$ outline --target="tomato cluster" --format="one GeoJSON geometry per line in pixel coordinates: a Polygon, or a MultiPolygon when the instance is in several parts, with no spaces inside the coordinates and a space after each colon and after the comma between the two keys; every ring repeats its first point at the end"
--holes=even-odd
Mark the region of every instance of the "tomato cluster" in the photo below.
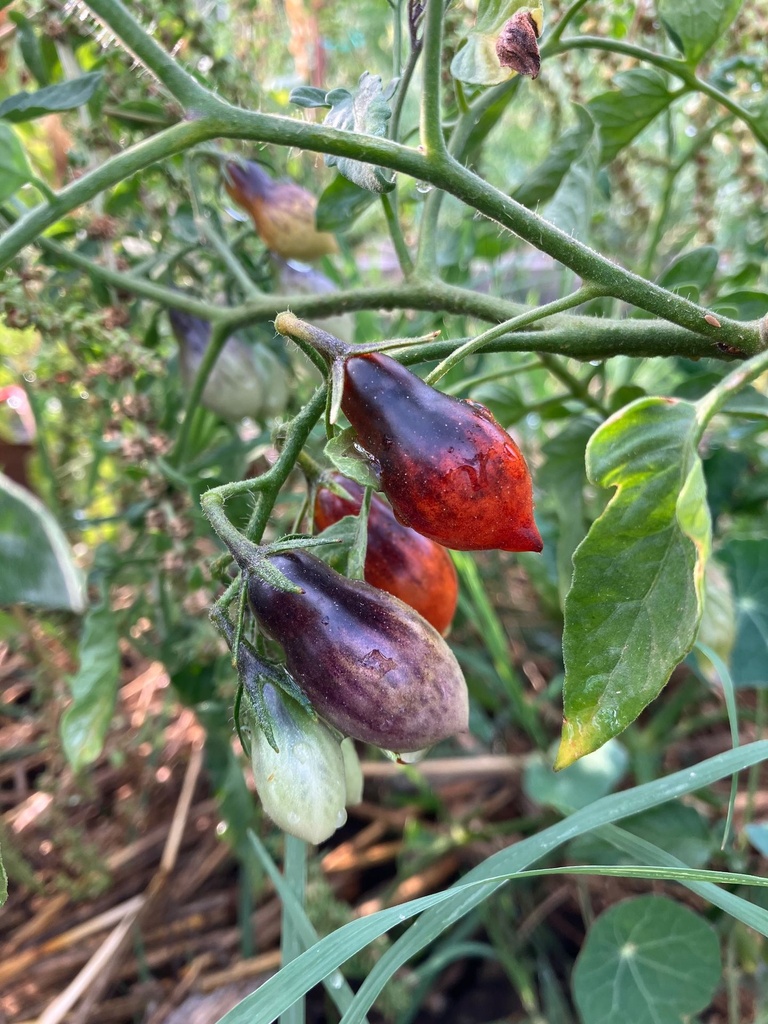
{"type": "MultiPolygon", "coordinates": [[[[417,611],[443,635],[448,631],[456,609],[458,594],[457,575],[448,551],[440,545],[398,522],[388,504],[373,494],[369,510],[367,544],[364,571],[366,582],[399,598],[417,611]]],[[[359,514],[365,490],[360,484],[337,473],[330,473],[316,490],[314,502],[315,525],[322,531],[346,516],[359,514]]]]}
{"type": "MultiPolygon", "coordinates": [[[[324,720],[318,723],[290,697],[282,695],[267,672],[259,687],[254,684],[258,660],[238,658],[241,678],[251,678],[254,773],[267,810],[286,830],[318,842],[342,822],[348,794],[338,736],[349,737],[400,753],[420,751],[468,727],[468,694],[462,671],[442,635],[449,630],[458,598],[457,576],[448,549],[540,551],[543,544],[534,520],[531,476],[519,447],[484,406],[444,395],[380,350],[363,352],[285,313],[276,318],[277,332],[306,341],[328,360],[333,391],[331,409],[343,411],[388,503],[374,494],[369,503],[364,581],[344,577],[301,545],[257,548],[206,509],[243,572],[249,606],[263,636],[279,644],[284,652],[286,676],[324,720]],[[301,770],[291,763],[297,749],[302,751],[301,770]]],[[[269,248],[285,257],[312,258],[331,246],[331,237],[294,228],[315,213],[296,186],[274,182],[257,164],[227,165],[226,187],[233,199],[251,212],[257,230],[269,248]]],[[[365,487],[337,472],[311,473],[314,524],[322,531],[346,516],[361,514],[365,487]]]]}

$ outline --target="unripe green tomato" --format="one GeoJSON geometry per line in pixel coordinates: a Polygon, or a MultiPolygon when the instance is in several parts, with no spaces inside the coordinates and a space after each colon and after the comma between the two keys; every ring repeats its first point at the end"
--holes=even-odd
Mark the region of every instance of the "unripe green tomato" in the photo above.
{"type": "Polygon", "coordinates": [[[272,718],[273,730],[279,753],[273,749],[255,718],[252,725],[251,756],[256,787],[265,812],[284,831],[300,839],[317,844],[329,838],[346,820],[347,784],[344,759],[338,739],[320,719],[313,720],[297,703],[268,683],[263,688],[264,700],[272,718]]]}
{"type": "MultiPolygon", "coordinates": [[[[285,368],[267,346],[260,343],[249,345],[233,334],[226,342],[209,376],[202,394],[202,405],[226,421],[237,421],[247,417],[262,419],[284,412],[288,396],[288,382],[285,368]]],[[[191,389],[210,341],[211,327],[208,322],[178,310],[170,310],[170,319],[173,332],[179,346],[179,369],[185,388],[191,389]]]]}
{"type": "Polygon", "coordinates": [[[362,801],[364,781],[361,764],[353,740],[349,737],[344,737],[341,741],[341,749],[344,763],[346,783],[346,806],[354,806],[362,801]]]}

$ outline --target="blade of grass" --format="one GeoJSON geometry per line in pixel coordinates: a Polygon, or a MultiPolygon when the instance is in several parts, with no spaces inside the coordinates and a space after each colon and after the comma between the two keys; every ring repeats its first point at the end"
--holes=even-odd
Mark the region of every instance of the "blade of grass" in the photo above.
{"type": "MultiPolygon", "coordinates": [[[[297,936],[304,949],[308,949],[320,941],[317,933],[296,893],[276,866],[265,846],[254,832],[249,830],[247,834],[248,839],[265,871],[272,882],[283,904],[284,916],[283,927],[287,916],[290,920],[297,936]]],[[[324,987],[340,1014],[344,1013],[351,1004],[354,994],[348,983],[338,969],[324,979],[324,987]]]]}
{"type": "MultiPolygon", "coordinates": [[[[284,1009],[354,954],[380,935],[420,913],[427,911],[382,957],[367,978],[344,1017],[344,1024],[361,1024],[373,1001],[395,971],[512,877],[573,838],[703,788],[768,758],[768,741],[758,741],[718,755],[683,771],[603,798],[554,825],[491,856],[467,874],[462,884],[347,924],[303,954],[221,1018],[220,1024],[271,1024],[284,1009]]],[[[755,919],[768,934],[768,913],[735,896],[728,911],[755,928],[755,919]]]]}
{"type": "Polygon", "coordinates": [[[465,552],[451,552],[464,592],[468,596],[474,615],[476,628],[490,656],[492,663],[512,707],[516,721],[534,741],[539,749],[543,749],[546,741],[535,709],[526,700],[520,679],[510,661],[508,640],[501,622],[489,599],[477,565],[472,556],[465,552]]]}
{"type": "MultiPolygon", "coordinates": [[[[733,747],[738,747],[740,742],[739,735],[738,712],[733,681],[728,667],[720,656],[709,647],[701,642],[697,642],[696,646],[701,652],[712,664],[718,674],[723,690],[728,717],[733,747]]],[[[737,778],[734,774],[732,781],[727,814],[721,846],[721,850],[725,848],[732,834],[732,827],[737,789],[737,778]]]]}

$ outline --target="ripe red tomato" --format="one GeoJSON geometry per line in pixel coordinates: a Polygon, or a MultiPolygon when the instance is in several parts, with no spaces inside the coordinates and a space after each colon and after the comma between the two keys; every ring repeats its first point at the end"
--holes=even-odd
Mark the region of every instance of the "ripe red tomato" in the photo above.
{"type": "MultiPolygon", "coordinates": [[[[458,596],[458,580],[449,552],[440,545],[398,522],[391,509],[381,498],[373,494],[368,519],[368,536],[364,573],[368,583],[397,597],[415,609],[443,635],[448,631],[455,612],[458,596]]],[[[327,478],[348,492],[350,500],[321,485],[315,493],[314,516],[317,527],[322,530],[348,515],[359,513],[363,496],[363,486],[336,472],[327,478]]]]}

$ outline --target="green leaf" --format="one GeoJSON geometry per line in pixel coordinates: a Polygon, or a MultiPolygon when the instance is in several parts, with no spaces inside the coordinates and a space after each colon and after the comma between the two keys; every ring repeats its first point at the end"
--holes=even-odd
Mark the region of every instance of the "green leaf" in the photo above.
{"type": "Polygon", "coordinates": [[[319,231],[337,231],[349,228],[359,214],[376,200],[376,193],[360,187],[339,173],[321,194],[316,211],[316,226],[319,231]]]}
{"type": "Polygon", "coordinates": [[[580,417],[572,420],[560,434],[546,442],[542,450],[545,461],[538,474],[537,485],[554,503],[559,529],[556,547],[558,586],[561,608],[571,584],[573,572],[572,558],[575,550],[584,537],[587,528],[583,494],[586,478],[584,455],[587,443],[597,424],[595,419],[580,417]]]}
{"type": "Polygon", "coordinates": [[[618,740],[610,740],[597,750],[560,772],[555,772],[551,766],[551,757],[546,757],[541,753],[533,755],[526,765],[523,780],[523,789],[526,796],[539,805],[548,806],[565,813],[584,807],[614,790],[625,775],[629,764],[629,757],[623,745],[618,740]]]}
{"type": "Polygon", "coordinates": [[[657,0],[657,11],[664,27],[672,42],[690,64],[696,65],[704,55],[722,36],[738,13],[742,0],[657,0]]]}
{"type": "Polygon", "coordinates": [[[699,648],[698,644],[703,644],[721,658],[725,664],[729,665],[736,634],[735,606],[731,584],[722,566],[714,558],[709,560],[705,571],[703,613],[697,635],[697,646],[693,652],[701,672],[712,685],[717,684],[720,680],[717,672],[709,659],[699,648]]]}
{"type": "MultiPolygon", "coordinates": [[[[661,805],[624,820],[622,829],[658,846],[692,867],[704,867],[714,852],[715,844],[709,824],[695,808],[678,801],[661,805]]],[[[568,846],[568,859],[573,862],[600,864],[640,863],[644,862],[615,847],[596,832],[579,838],[568,846]]]]}
{"type": "Polygon", "coordinates": [[[534,209],[554,196],[572,164],[577,160],[592,139],[595,129],[594,121],[586,108],[575,104],[579,124],[567,131],[552,145],[545,160],[534,169],[512,194],[513,199],[529,208],[534,209]]]}
{"type": "Polygon", "coordinates": [[[701,462],[696,451],[696,408],[691,404],[669,399],[644,397],[613,416],[594,433],[585,452],[589,481],[604,486],[618,489],[575,553],[573,585],[565,601],[564,660],[564,722],[557,767],[564,767],[624,730],[661,691],[673,669],[693,647],[702,609],[702,579],[710,544],[711,527],[701,462]]]}
{"type": "MultiPolygon", "coordinates": [[[[396,86],[396,82],[390,84],[386,90],[382,89],[380,77],[364,72],[360,78],[357,91],[353,94],[344,89],[337,89],[328,93],[326,98],[331,108],[323,123],[339,130],[381,137],[386,135],[387,123],[392,114],[388,101],[396,86]]],[[[395,176],[386,169],[346,157],[326,156],[326,165],[338,167],[339,172],[352,182],[362,188],[375,193],[387,193],[395,187],[395,176]]]]}
{"type": "Polygon", "coordinates": [[[307,108],[328,107],[329,103],[326,99],[326,90],[317,87],[309,86],[300,86],[293,89],[289,96],[289,102],[307,108]]]}
{"type": "Polygon", "coordinates": [[[621,902],[605,911],[591,927],[576,963],[572,978],[573,995],[581,1018],[586,1024],[678,1024],[709,1004],[720,981],[721,963],[718,938],[713,928],[697,913],[666,897],[645,896],[621,902]]]}
{"type": "Polygon", "coordinates": [[[745,829],[745,833],[750,843],[762,857],[768,858],[768,825],[764,824],[751,823],[746,825],[745,829]]]}
{"type": "Polygon", "coordinates": [[[692,301],[698,301],[700,293],[710,284],[717,269],[719,257],[718,250],[711,246],[704,246],[678,256],[659,276],[657,283],[671,291],[675,292],[692,301]]]}
{"type": "Polygon", "coordinates": [[[16,123],[31,120],[49,113],[74,109],[88,102],[102,81],[103,75],[99,72],[93,72],[62,84],[47,87],[30,94],[25,91],[12,95],[0,104],[0,118],[16,123]]]}
{"type": "Polygon", "coordinates": [[[66,757],[76,772],[94,761],[100,754],[114,711],[120,674],[120,661],[117,626],[105,593],[102,602],[89,610],[84,621],[79,647],[79,669],[69,682],[74,702],[63,715],[61,723],[61,736],[66,757]]]}
{"type": "Polygon", "coordinates": [[[73,611],[79,613],[85,609],[84,585],[82,575],[73,560],[69,543],[55,519],[40,500],[0,472],[0,607],[20,603],[73,611]]]}
{"type": "Polygon", "coordinates": [[[730,540],[718,555],[728,570],[733,587],[736,615],[736,640],[731,654],[730,667],[735,687],[768,687],[768,538],[743,540],[730,540]]]}
{"type": "Polygon", "coordinates": [[[379,483],[375,476],[371,467],[370,460],[355,444],[357,434],[353,428],[347,428],[336,435],[327,442],[323,453],[342,474],[364,486],[370,486],[378,490],[379,483]]]}
{"type": "Polygon", "coordinates": [[[478,5],[475,29],[468,34],[466,42],[453,58],[450,70],[454,78],[468,85],[481,86],[495,85],[509,80],[518,74],[511,68],[501,66],[496,50],[496,41],[505,23],[518,11],[530,13],[537,25],[540,34],[543,26],[543,9],[541,0],[536,0],[532,3],[525,3],[519,0],[482,0],[478,5]]]}
{"type": "Polygon", "coordinates": [[[40,85],[47,86],[49,79],[48,70],[42,52],[39,39],[30,21],[19,12],[11,12],[9,18],[16,26],[22,56],[29,70],[40,85]]]}
{"type": "Polygon", "coordinates": [[[592,216],[592,202],[600,158],[600,146],[598,137],[593,125],[592,134],[584,140],[581,152],[570,164],[545,212],[545,218],[565,233],[583,242],[587,242],[592,216]]]}
{"type": "Polygon", "coordinates": [[[233,748],[231,710],[223,701],[210,700],[196,706],[195,712],[205,731],[205,755],[206,769],[223,820],[226,826],[223,837],[231,847],[238,851],[243,863],[253,872],[256,867],[253,854],[246,832],[258,823],[257,801],[247,786],[240,761],[233,748]]]}
{"type": "Polygon", "coordinates": [[[712,303],[712,308],[715,312],[719,312],[726,316],[742,320],[756,320],[768,315],[768,293],[752,290],[741,290],[719,296],[712,303]]]}
{"type": "Polygon", "coordinates": [[[21,144],[15,133],[8,125],[0,123],[0,202],[7,200],[23,185],[30,181],[33,176],[21,144]]]}
{"type": "Polygon", "coordinates": [[[617,74],[614,79],[619,88],[598,95],[588,102],[587,109],[598,126],[601,145],[601,163],[608,163],[668,106],[676,96],[668,90],[665,78],[654,69],[641,68],[617,74]]]}

